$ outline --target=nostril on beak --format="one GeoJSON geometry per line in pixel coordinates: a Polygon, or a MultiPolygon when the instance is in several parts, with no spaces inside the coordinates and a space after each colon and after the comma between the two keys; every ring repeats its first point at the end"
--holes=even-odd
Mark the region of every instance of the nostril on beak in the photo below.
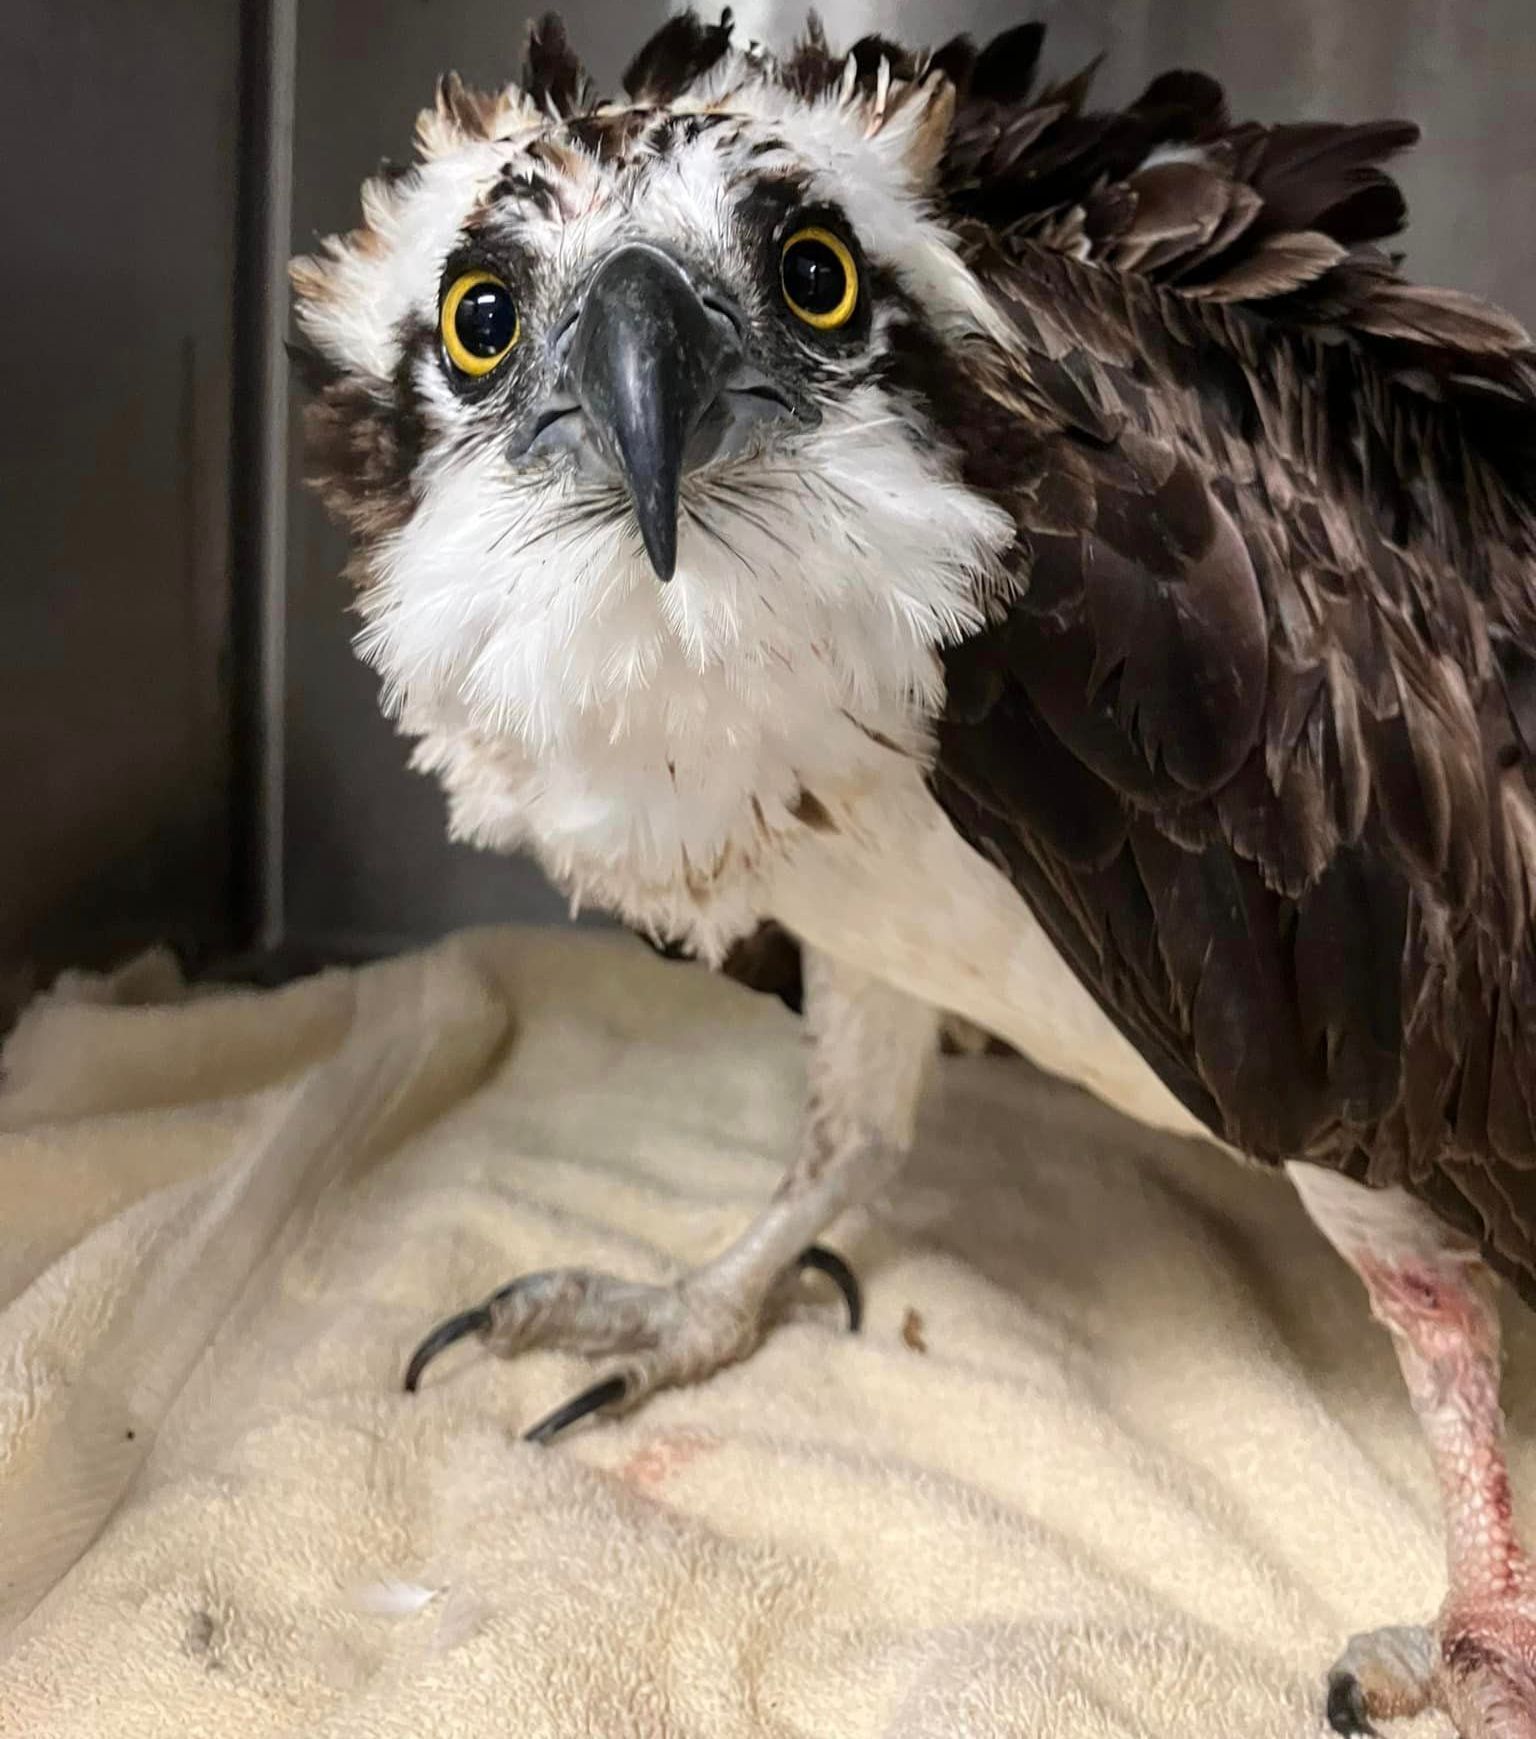
{"type": "Polygon", "coordinates": [[[554,424],[566,416],[574,414],[580,407],[574,404],[555,404],[544,407],[535,420],[530,431],[530,441],[535,441],[554,424]]]}
{"type": "Polygon", "coordinates": [[[741,310],[723,296],[712,290],[705,290],[700,297],[701,303],[715,322],[728,328],[731,337],[739,346],[746,336],[746,322],[741,310]]]}
{"type": "Polygon", "coordinates": [[[582,310],[579,302],[568,309],[551,332],[548,340],[549,352],[558,365],[563,366],[582,310]]]}

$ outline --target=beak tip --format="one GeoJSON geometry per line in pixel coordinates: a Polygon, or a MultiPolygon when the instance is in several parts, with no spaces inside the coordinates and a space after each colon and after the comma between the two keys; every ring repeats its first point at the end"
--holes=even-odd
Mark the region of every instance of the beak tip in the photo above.
{"type": "Polygon", "coordinates": [[[670,582],[674,576],[676,568],[677,543],[675,524],[663,521],[653,526],[643,526],[643,539],[647,556],[656,578],[663,584],[670,582]]]}

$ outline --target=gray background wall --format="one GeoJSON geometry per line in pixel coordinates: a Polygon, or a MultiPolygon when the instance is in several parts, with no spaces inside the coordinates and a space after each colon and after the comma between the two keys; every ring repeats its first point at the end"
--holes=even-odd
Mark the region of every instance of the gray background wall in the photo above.
{"type": "MultiPolygon", "coordinates": [[[[255,14],[287,17],[292,41],[276,58],[293,109],[291,214],[278,214],[295,249],[354,219],[359,181],[385,156],[405,153],[413,116],[446,66],[487,85],[513,74],[526,14],[504,0],[132,0],[10,0],[0,11],[0,125],[14,136],[0,156],[0,279],[12,301],[0,462],[0,961],[99,952],[169,931],[218,946],[249,922],[238,895],[252,841],[238,754],[241,662],[253,657],[249,631],[257,576],[230,573],[229,417],[245,408],[231,396],[240,28],[255,14]],[[51,344],[63,305],[103,336],[87,346],[51,344]]],[[[1102,94],[1125,98],[1169,64],[1199,64],[1223,78],[1237,107],[1259,119],[1406,114],[1426,126],[1427,142],[1402,171],[1416,217],[1406,244],[1415,273],[1492,295],[1536,321],[1536,5],[1526,0],[945,0],[938,5],[822,0],[830,30],[846,39],[876,25],[909,38],[988,32],[1033,15],[1048,22],[1048,65],[1064,72],[1103,50],[1102,94]]],[[[270,667],[272,934],[302,953],[371,952],[475,920],[561,914],[532,868],[448,846],[436,789],[404,770],[405,746],[377,714],[373,678],[351,657],[340,542],[291,474],[267,627],[281,655],[270,667]]],[[[609,84],[663,5],[569,0],[566,21],[600,80],[609,84]]],[[[779,41],[797,27],[804,5],[748,0],[735,8],[743,31],[779,41]]]]}
{"type": "Polygon", "coordinates": [[[6,0],[0,7],[0,279],[6,333],[0,403],[0,997],[23,963],[109,955],[152,934],[194,940],[222,935],[229,898],[230,707],[223,672],[229,609],[229,472],[240,34],[238,9],[195,0],[6,0]]]}

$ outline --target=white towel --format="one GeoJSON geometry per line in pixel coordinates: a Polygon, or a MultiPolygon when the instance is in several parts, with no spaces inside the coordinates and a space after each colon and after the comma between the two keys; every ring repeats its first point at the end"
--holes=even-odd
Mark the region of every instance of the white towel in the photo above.
{"type": "MultiPolygon", "coordinates": [[[[874,1213],[851,1215],[831,1235],[866,1280],[869,1322],[854,1338],[818,1281],[752,1360],[543,1449],[516,1433],[589,1378],[581,1360],[543,1353],[501,1363],[472,1345],[441,1358],[415,1398],[399,1391],[404,1359],[426,1328],[521,1271],[570,1262],[658,1280],[717,1251],[767,1199],[796,1132],[802,1071],[796,1021],[778,1005],[614,937],[498,931],[464,935],[425,954],[264,993],[188,994],[158,956],[113,979],[70,978],[32,1008],[7,1044],[0,1098],[0,1732],[36,1739],[507,1739],[946,1739],[1000,1735],[1313,1736],[1323,1672],[1351,1630],[1427,1617],[1442,1588],[1435,1490],[1385,1337],[1370,1324],[1359,1285],[1307,1224],[1286,1183],[1138,1128],[1012,1059],[969,1057],[942,1062],[911,1170],[874,1213]]],[[[1536,1490],[1536,1334],[1512,1307],[1509,1405],[1517,1485],[1536,1490]]]]}

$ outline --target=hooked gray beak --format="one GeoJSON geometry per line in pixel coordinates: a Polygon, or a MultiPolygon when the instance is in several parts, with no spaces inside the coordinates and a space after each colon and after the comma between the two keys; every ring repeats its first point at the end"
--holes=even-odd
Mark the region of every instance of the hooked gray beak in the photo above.
{"type": "Polygon", "coordinates": [[[565,352],[559,390],[512,453],[574,447],[584,467],[620,479],[628,492],[647,555],[658,580],[669,581],[676,569],[681,488],[684,475],[713,459],[742,451],[756,427],[795,415],[789,397],[746,359],[740,315],[720,296],[701,296],[680,264],[659,247],[630,242],[607,257],[590,280],[565,352]]]}

